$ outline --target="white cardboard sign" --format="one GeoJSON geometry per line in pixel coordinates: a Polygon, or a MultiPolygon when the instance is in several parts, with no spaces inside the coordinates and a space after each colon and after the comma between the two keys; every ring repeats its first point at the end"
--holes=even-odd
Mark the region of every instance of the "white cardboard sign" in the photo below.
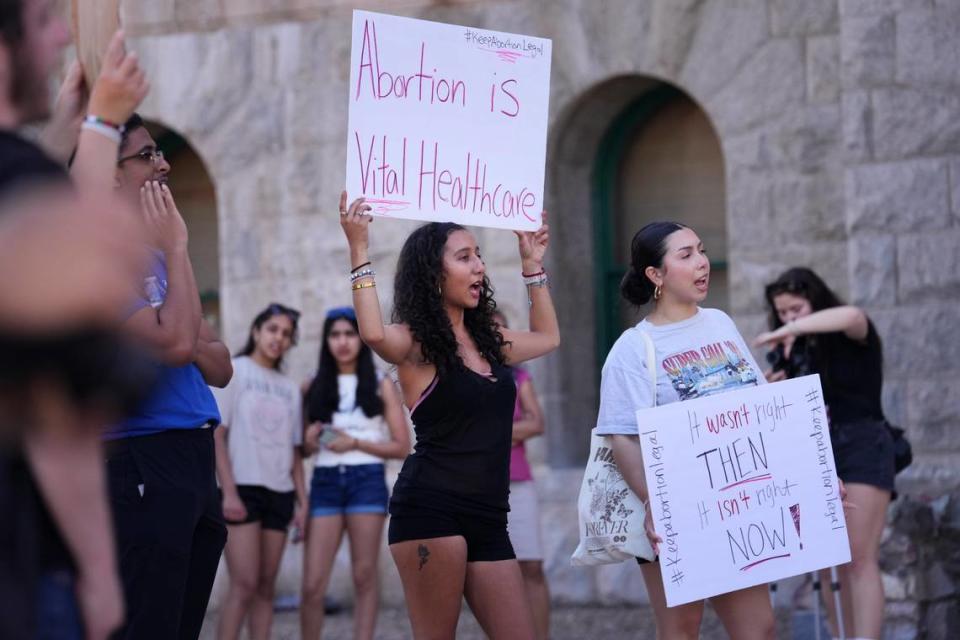
{"type": "Polygon", "coordinates": [[[431,221],[452,221],[466,225],[529,230],[539,228],[543,203],[551,50],[551,40],[359,11],[353,13],[347,152],[346,186],[350,199],[364,195],[376,215],[431,221]]]}
{"type": "Polygon", "coordinates": [[[661,538],[660,563],[668,607],[849,562],[850,552],[819,376],[809,376],[636,411],[654,525],[661,538]]]}

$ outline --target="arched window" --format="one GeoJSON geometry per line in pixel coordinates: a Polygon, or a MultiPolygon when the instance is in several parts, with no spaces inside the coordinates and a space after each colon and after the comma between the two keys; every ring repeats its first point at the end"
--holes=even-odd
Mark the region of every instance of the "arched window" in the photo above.
{"type": "Polygon", "coordinates": [[[631,238],[640,227],[653,220],[671,220],[685,224],[697,230],[712,260],[710,292],[704,306],[728,309],[726,218],[723,156],[718,139],[705,113],[687,94],[668,84],[660,83],[644,93],[616,117],[600,143],[594,172],[595,236],[597,315],[597,354],[601,363],[621,331],[639,321],[640,314],[619,297],[619,283],[629,264],[631,238]]]}

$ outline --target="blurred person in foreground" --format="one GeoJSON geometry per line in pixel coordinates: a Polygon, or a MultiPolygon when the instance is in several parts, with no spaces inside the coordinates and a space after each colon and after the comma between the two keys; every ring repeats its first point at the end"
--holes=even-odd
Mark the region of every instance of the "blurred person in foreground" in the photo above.
{"type": "MultiPolygon", "coordinates": [[[[146,381],[134,370],[139,359],[116,337],[116,311],[130,294],[129,275],[140,269],[138,223],[115,202],[102,198],[80,202],[63,168],[67,150],[79,144],[85,159],[77,168],[92,179],[108,175],[99,169],[116,158],[117,143],[111,138],[101,142],[81,120],[88,104],[78,65],[70,70],[42,140],[47,149],[59,151],[55,157],[16,133],[18,128],[50,117],[48,81],[70,36],[52,0],[0,0],[0,272],[7,274],[0,287],[0,513],[17,516],[0,519],[0,638],[105,638],[123,617],[104,483],[99,426],[131,404],[146,381]]],[[[122,51],[122,36],[91,93],[90,108],[119,122],[126,118],[146,92],[145,82],[135,62],[122,51]]]]}

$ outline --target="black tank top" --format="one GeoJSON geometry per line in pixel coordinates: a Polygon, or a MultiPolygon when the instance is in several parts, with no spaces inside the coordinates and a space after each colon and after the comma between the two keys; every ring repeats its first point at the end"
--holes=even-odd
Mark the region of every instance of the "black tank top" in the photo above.
{"type": "Polygon", "coordinates": [[[405,461],[394,488],[393,503],[413,506],[427,499],[430,505],[505,518],[508,509],[510,449],[516,390],[511,368],[494,363],[490,378],[461,365],[437,377],[431,391],[415,408],[412,415],[416,436],[414,452],[405,461]]]}

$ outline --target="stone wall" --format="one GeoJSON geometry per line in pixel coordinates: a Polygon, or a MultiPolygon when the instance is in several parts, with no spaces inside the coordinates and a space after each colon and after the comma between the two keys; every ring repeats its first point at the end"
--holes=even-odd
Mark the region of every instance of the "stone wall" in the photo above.
{"type": "MultiPolygon", "coordinates": [[[[915,443],[916,463],[900,480],[903,499],[893,510],[882,550],[892,638],[944,637],[957,632],[956,506],[959,493],[960,341],[953,334],[960,318],[960,253],[960,1],[940,0],[537,0],[437,2],[383,0],[366,7],[449,22],[545,36],[554,39],[548,158],[548,207],[553,213],[552,271],[564,338],[562,349],[532,367],[548,415],[548,435],[534,449],[543,498],[549,574],[557,601],[630,602],[645,598],[637,570],[627,565],[592,571],[568,567],[576,536],[572,505],[597,404],[592,263],[591,172],[601,137],[621,110],[657,82],[668,82],[690,94],[716,127],[726,164],[731,306],[742,332],[752,336],[764,327],[761,286],[787,265],[811,264],[844,296],[867,309],[885,341],[886,360],[885,408],[915,443]]],[[[183,134],[202,157],[217,188],[224,330],[229,345],[239,345],[254,310],[274,299],[304,310],[303,340],[291,357],[291,373],[300,379],[313,367],[323,309],[350,301],[346,280],[347,257],[334,206],[344,180],[350,3],[326,0],[199,2],[126,0],[123,11],[154,88],[143,112],[183,134]]],[[[499,300],[518,324],[526,303],[510,234],[479,231],[499,300]]],[[[412,222],[373,227],[371,255],[383,282],[389,282],[400,245],[412,222]]],[[[385,559],[386,601],[400,602],[395,574],[385,559]]],[[[296,556],[289,556],[285,584],[296,586],[296,556]]],[[[381,288],[382,303],[390,307],[390,287],[381,288]]],[[[348,595],[344,574],[334,588],[348,595]]]]}
{"type": "Polygon", "coordinates": [[[960,2],[843,0],[840,4],[840,64],[846,228],[849,240],[849,277],[851,301],[867,307],[885,342],[885,407],[891,420],[906,426],[918,460],[898,482],[904,496],[893,507],[881,554],[888,600],[889,638],[948,638],[960,633],[960,606],[958,602],[957,517],[960,441],[956,431],[960,418],[960,392],[954,381],[960,371],[960,342],[953,333],[960,317],[956,297],[960,289],[960,224],[960,161],[960,2]]]}

